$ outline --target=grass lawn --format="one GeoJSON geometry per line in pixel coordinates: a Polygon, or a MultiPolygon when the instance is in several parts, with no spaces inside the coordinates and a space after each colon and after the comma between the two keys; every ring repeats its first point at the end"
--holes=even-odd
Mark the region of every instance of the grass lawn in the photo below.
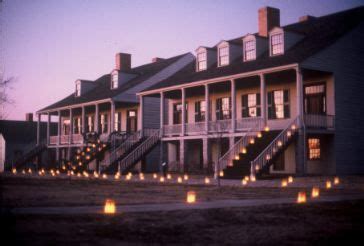
{"type": "MultiPolygon", "coordinates": [[[[280,245],[291,244],[328,244],[347,243],[355,238],[361,238],[364,232],[364,199],[350,202],[279,205],[201,210],[185,210],[169,212],[123,213],[116,215],[23,215],[7,213],[1,213],[2,236],[12,239],[14,245],[71,245],[90,244],[109,245],[117,243],[128,244],[216,244],[276,244],[280,245]]],[[[33,178],[13,176],[0,176],[1,208],[53,206],[78,206],[97,205],[102,206],[106,198],[112,198],[119,204],[135,204],[184,202],[188,190],[196,190],[199,201],[223,199],[235,199],[295,197],[302,188],[223,187],[219,188],[214,186],[165,184],[120,181],[92,180],[72,180],[56,178],[33,178]]],[[[335,187],[330,190],[321,190],[321,196],[327,196],[342,194],[358,194],[364,191],[362,184],[351,185],[347,183],[341,187],[335,187]]]]}

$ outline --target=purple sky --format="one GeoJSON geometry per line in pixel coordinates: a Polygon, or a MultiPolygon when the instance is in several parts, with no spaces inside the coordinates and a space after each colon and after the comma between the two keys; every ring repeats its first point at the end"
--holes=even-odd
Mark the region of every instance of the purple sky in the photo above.
{"type": "Polygon", "coordinates": [[[104,1],[98,0],[3,0],[0,17],[0,52],[0,72],[4,71],[6,77],[16,77],[16,82],[9,95],[15,101],[14,105],[7,106],[8,119],[24,119],[26,112],[34,112],[74,92],[74,80],[85,79],[93,80],[114,69],[114,55],[118,52],[132,53],[132,67],[150,62],[152,57],[170,57],[186,52],[193,52],[200,45],[213,46],[221,40],[233,38],[257,31],[257,10],[263,6],[272,6],[281,9],[281,25],[296,22],[299,16],[308,14],[319,16],[362,5],[364,1],[344,0],[266,1],[253,0],[249,1],[217,0],[212,1],[176,0],[167,1],[111,0],[104,1]]]}

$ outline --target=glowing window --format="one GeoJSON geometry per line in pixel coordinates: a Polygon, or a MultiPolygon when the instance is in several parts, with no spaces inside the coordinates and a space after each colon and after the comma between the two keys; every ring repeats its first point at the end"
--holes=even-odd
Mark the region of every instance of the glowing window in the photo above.
{"type": "Polygon", "coordinates": [[[197,54],[197,69],[198,71],[205,70],[207,67],[207,57],[206,52],[201,52],[197,54]]]}
{"type": "Polygon", "coordinates": [[[246,61],[253,60],[257,59],[256,58],[256,48],[255,41],[253,40],[249,41],[244,42],[244,57],[246,61]]]}
{"type": "Polygon", "coordinates": [[[218,57],[218,62],[219,66],[221,66],[228,65],[229,63],[229,53],[228,46],[224,47],[222,47],[218,49],[219,59],[218,57]]]}
{"type": "Polygon", "coordinates": [[[271,54],[274,55],[283,54],[283,33],[279,33],[277,34],[273,34],[271,37],[271,54]]]}
{"type": "Polygon", "coordinates": [[[309,138],[308,141],[309,156],[309,160],[317,160],[321,158],[321,152],[320,143],[320,139],[318,138],[309,138]]]}

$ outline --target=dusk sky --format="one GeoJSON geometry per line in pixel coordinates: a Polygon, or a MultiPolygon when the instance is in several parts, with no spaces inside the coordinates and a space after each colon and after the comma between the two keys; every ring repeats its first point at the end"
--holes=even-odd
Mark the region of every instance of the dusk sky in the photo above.
{"type": "Polygon", "coordinates": [[[278,7],[281,11],[281,25],[297,22],[299,16],[308,15],[320,16],[362,5],[364,1],[346,0],[330,1],[326,0],[284,1],[235,1],[231,0],[197,1],[192,0],[170,1],[107,0],[103,1],[71,0],[3,0],[1,5],[0,23],[1,27],[0,40],[0,72],[4,72],[6,77],[15,77],[16,81],[9,95],[16,103],[7,107],[8,119],[24,119],[26,112],[34,112],[65,97],[74,91],[74,82],[78,79],[94,80],[114,69],[115,53],[124,52],[132,54],[132,67],[149,63],[152,57],[169,57],[188,52],[193,52],[199,45],[212,46],[221,40],[234,38],[257,31],[257,9],[263,6],[278,7]]]}

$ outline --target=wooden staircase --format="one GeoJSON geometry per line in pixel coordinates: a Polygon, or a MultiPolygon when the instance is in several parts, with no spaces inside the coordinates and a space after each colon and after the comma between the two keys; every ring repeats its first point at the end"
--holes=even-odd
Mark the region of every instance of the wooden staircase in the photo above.
{"type": "Polygon", "coordinates": [[[20,169],[24,167],[27,163],[28,162],[35,158],[35,157],[43,152],[47,147],[46,143],[44,142],[39,143],[41,144],[36,145],[23,155],[17,160],[16,159],[15,166],[13,166],[17,169],[20,169]]]}
{"type": "MultiPolygon", "coordinates": [[[[269,167],[276,159],[294,140],[298,132],[298,127],[300,122],[297,116],[283,131],[265,131],[256,133],[256,135],[249,134],[245,136],[237,142],[244,142],[244,145],[238,146],[237,144],[224,155],[230,156],[230,160],[223,170],[223,178],[230,179],[240,179],[246,176],[253,176],[259,178],[264,173],[269,172],[269,167]],[[231,153],[235,154],[231,157],[231,153]]],[[[219,162],[223,159],[222,157],[219,162]]]]}

